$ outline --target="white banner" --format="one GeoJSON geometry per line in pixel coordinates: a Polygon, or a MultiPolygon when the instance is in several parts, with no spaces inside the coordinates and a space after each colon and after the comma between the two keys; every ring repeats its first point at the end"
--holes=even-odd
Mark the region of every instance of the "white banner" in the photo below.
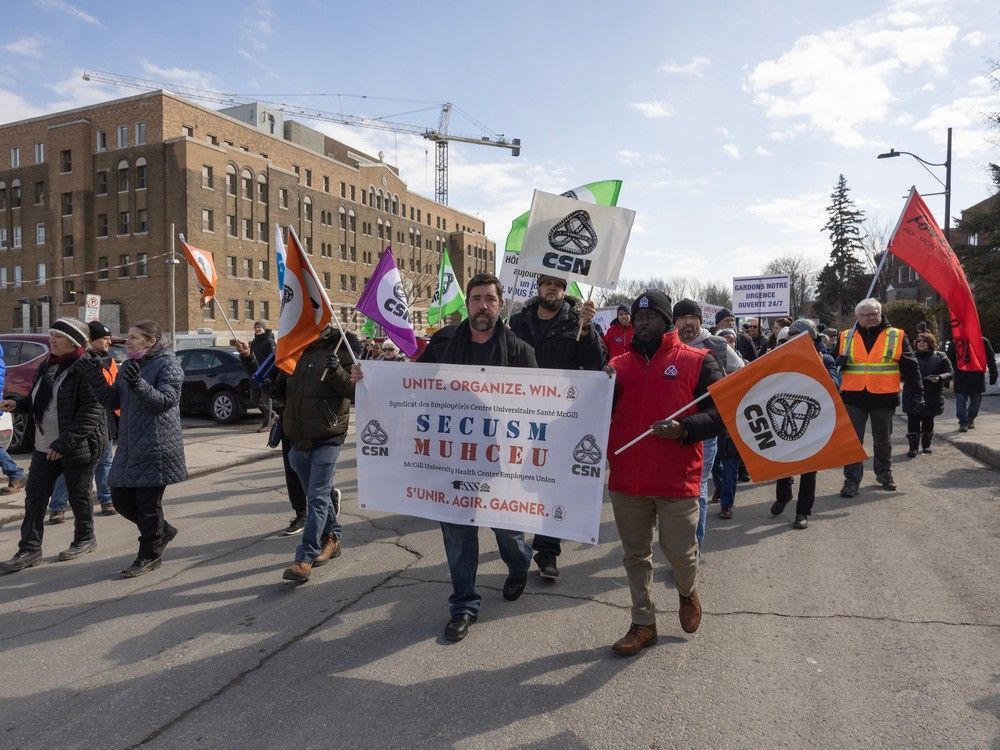
{"type": "Polygon", "coordinates": [[[517,266],[521,270],[555,276],[604,288],[611,288],[617,283],[635,215],[630,209],[597,205],[535,190],[531,210],[517,266]]]}
{"type": "Polygon", "coordinates": [[[767,276],[743,277],[733,278],[733,306],[732,311],[736,317],[745,316],[777,316],[790,315],[790,280],[788,275],[769,275],[767,276]]]}
{"type": "Polygon", "coordinates": [[[518,268],[519,253],[505,252],[502,266],[498,277],[504,287],[504,302],[516,302],[525,303],[537,294],[537,274],[532,271],[526,271],[518,268]]]}
{"type": "Polygon", "coordinates": [[[357,389],[358,496],[362,508],[461,524],[521,530],[592,544],[597,544],[606,469],[605,460],[614,380],[602,372],[423,364],[405,364],[370,361],[364,363],[364,379],[357,389]]]}

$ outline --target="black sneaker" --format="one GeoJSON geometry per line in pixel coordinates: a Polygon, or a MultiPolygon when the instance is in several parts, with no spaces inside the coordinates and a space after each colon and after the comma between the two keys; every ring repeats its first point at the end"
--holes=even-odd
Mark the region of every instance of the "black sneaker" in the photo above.
{"type": "Polygon", "coordinates": [[[302,533],[306,522],[306,516],[297,516],[292,519],[287,527],[282,532],[283,535],[290,536],[302,533]]]}
{"type": "Polygon", "coordinates": [[[560,574],[557,565],[555,556],[547,552],[539,552],[534,556],[534,560],[538,566],[541,578],[548,580],[554,581],[558,579],[560,574]]]}
{"type": "Polygon", "coordinates": [[[60,561],[68,561],[79,557],[96,549],[96,539],[91,538],[86,540],[79,541],[75,541],[65,550],[59,553],[57,559],[60,561]]]}
{"type": "Polygon", "coordinates": [[[967,428],[970,430],[975,429],[975,419],[970,419],[967,424],[967,428]]]}
{"type": "Polygon", "coordinates": [[[161,554],[168,544],[174,540],[178,533],[178,529],[165,521],[164,524],[164,529],[161,536],[161,548],[160,550],[161,554]]]}
{"type": "Polygon", "coordinates": [[[527,580],[527,573],[517,575],[511,574],[505,581],[502,592],[504,600],[513,601],[519,598],[523,592],[525,588],[527,580]]]}
{"type": "Polygon", "coordinates": [[[39,564],[42,560],[42,553],[40,549],[35,551],[19,551],[8,561],[0,562],[0,574],[10,574],[39,564]]]}
{"type": "Polygon", "coordinates": [[[130,567],[120,572],[122,578],[134,578],[156,569],[161,565],[161,557],[151,558],[141,558],[137,557],[133,562],[130,567]]]}
{"type": "Polygon", "coordinates": [[[776,500],[772,505],[770,509],[770,514],[773,516],[777,516],[781,514],[785,508],[789,501],[783,500],[776,500]]]}
{"type": "Polygon", "coordinates": [[[840,491],[840,496],[844,498],[851,498],[857,496],[859,492],[859,486],[852,482],[846,480],[840,491]]]}
{"type": "Polygon", "coordinates": [[[794,522],[793,527],[797,529],[806,529],[809,524],[808,520],[808,516],[801,514],[797,514],[794,522]]]}
{"type": "Polygon", "coordinates": [[[62,510],[55,510],[50,512],[49,517],[48,523],[51,525],[55,525],[60,524],[65,522],[66,511],[62,510]]]}
{"type": "Polygon", "coordinates": [[[897,488],[891,473],[886,473],[875,478],[883,488],[890,491],[895,491],[897,488]]]}

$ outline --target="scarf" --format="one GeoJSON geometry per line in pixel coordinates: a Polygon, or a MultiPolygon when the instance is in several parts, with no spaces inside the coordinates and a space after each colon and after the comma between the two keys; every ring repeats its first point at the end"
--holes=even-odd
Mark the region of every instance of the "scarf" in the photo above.
{"type": "Polygon", "coordinates": [[[53,393],[53,386],[57,378],[83,356],[85,352],[84,347],[78,347],[68,354],[59,356],[51,353],[43,365],[38,380],[38,389],[32,402],[31,411],[36,427],[41,430],[43,416],[51,401],[53,393]]]}
{"type": "MultiPolygon", "coordinates": [[[[470,321],[466,319],[456,327],[454,334],[448,342],[440,361],[444,363],[461,364],[469,364],[471,357],[471,330],[470,321]]],[[[494,355],[492,365],[508,366],[508,334],[513,335],[501,320],[497,320],[491,342],[496,342],[499,356],[494,355]]]]}

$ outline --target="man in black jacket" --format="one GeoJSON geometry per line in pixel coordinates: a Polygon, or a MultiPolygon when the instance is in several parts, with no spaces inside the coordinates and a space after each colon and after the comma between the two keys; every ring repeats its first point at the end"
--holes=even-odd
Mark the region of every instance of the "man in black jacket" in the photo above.
{"type": "MultiPolygon", "coordinates": [[[[256,321],[253,328],[254,336],[249,344],[249,348],[258,364],[262,364],[275,352],[276,342],[272,331],[266,328],[263,321],[256,321]]],[[[256,432],[264,432],[270,428],[273,413],[271,399],[255,382],[251,380],[251,399],[258,404],[261,412],[262,421],[256,432]]]]}
{"type": "MultiPolygon", "coordinates": [[[[493,273],[479,273],[469,281],[466,290],[467,320],[437,332],[443,335],[429,345],[420,360],[451,364],[537,368],[534,352],[531,347],[519,338],[500,320],[503,286],[493,273]]],[[[453,588],[449,601],[451,618],[443,635],[449,641],[460,641],[466,636],[469,628],[477,619],[483,597],[474,589],[479,557],[479,530],[478,526],[440,522],[453,588]]],[[[494,528],[501,557],[508,567],[508,576],[503,587],[503,597],[509,601],[516,600],[524,591],[531,559],[531,551],[523,532],[494,528]]],[[[364,377],[361,368],[355,364],[351,371],[351,381],[356,384],[364,377]]]]}
{"type": "MultiPolygon", "coordinates": [[[[975,429],[975,420],[978,415],[985,388],[986,371],[962,370],[959,366],[953,341],[949,341],[946,346],[946,353],[954,369],[954,387],[956,406],[956,414],[959,424],[959,432],[965,432],[970,429],[975,429]]],[[[994,351],[989,340],[983,336],[983,340],[990,385],[996,385],[998,378],[998,370],[994,351]]]]}
{"type": "MultiPolygon", "coordinates": [[[[589,300],[584,303],[566,294],[567,282],[562,278],[544,275],[538,275],[538,295],[510,319],[510,329],[533,348],[539,367],[569,370],[600,370],[607,361],[606,352],[600,337],[591,323],[596,312],[595,304],[589,300]]],[[[561,539],[536,534],[531,547],[536,553],[534,558],[543,579],[554,581],[558,579],[559,573],[556,560],[561,551],[561,539]]]]}
{"type": "Polygon", "coordinates": [[[718,335],[717,331],[728,328],[733,329],[736,334],[736,343],[734,347],[741,357],[748,363],[754,360],[758,355],[757,348],[751,338],[747,333],[739,331],[736,325],[736,319],[732,312],[727,308],[723,308],[716,312],[715,319],[716,324],[711,333],[718,335]]]}

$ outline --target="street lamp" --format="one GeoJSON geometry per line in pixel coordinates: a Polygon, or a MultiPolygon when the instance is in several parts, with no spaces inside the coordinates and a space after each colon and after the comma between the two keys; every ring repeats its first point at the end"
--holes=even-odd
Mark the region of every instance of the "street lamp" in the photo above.
{"type": "Polygon", "coordinates": [[[930,162],[911,152],[901,151],[891,148],[889,152],[877,155],[877,159],[893,158],[904,154],[912,157],[918,161],[932,177],[945,187],[943,192],[929,193],[924,195],[945,195],[945,210],[944,233],[946,240],[950,241],[950,218],[952,151],[952,128],[948,127],[947,132],[947,145],[946,160],[942,163],[936,163],[930,162]],[[939,177],[927,167],[945,167],[945,181],[942,183],[939,177]]]}

